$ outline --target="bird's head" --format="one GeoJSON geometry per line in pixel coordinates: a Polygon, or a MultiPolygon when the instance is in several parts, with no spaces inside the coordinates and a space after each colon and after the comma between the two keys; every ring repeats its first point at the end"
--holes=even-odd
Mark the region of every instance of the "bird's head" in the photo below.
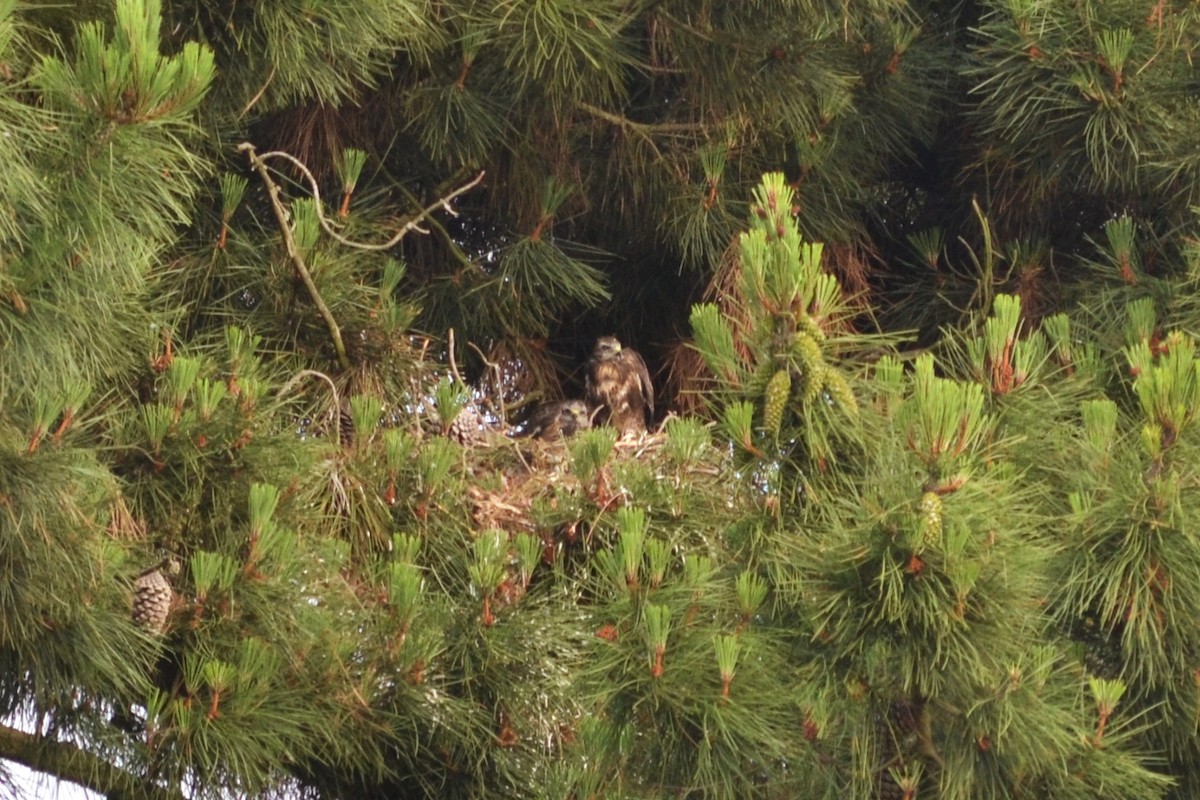
{"type": "Polygon", "coordinates": [[[598,360],[602,361],[614,358],[620,353],[622,348],[618,339],[611,336],[605,336],[597,339],[593,353],[594,357],[598,360]]]}
{"type": "Polygon", "coordinates": [[[591,424],[591,417],[586,403],[576,400],[565,402],[560,412],[560,424],[578,430],[589,428],[591,424]]]}

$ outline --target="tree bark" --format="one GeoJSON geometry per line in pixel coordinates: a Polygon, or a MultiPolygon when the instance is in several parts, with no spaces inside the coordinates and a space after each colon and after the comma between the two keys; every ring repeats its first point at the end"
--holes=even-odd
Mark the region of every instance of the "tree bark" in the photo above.
{"type": "Polygon", "coordinates": [[[97,756],[72,744],[32,734],[7,726],[0,726],[0,757],[25,765],[32,769],[79,785],[103,795],[111,800],[131,800],[135,798],[148,798],[152,800],[183,800],[183,794],[153,784],[128,772],[97,756]]]}

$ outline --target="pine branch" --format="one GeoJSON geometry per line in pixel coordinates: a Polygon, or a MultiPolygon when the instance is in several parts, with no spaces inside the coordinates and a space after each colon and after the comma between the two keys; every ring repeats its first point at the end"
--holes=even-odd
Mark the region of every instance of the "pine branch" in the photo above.
{"type": "MultiPolygon", "coordinates": [[[[287,252],[326,324],[334,343],[340,365],[344,368],[349,368],[350,363],[338,324],[331,311],[321,296],[297,247],[288,220],[288,216],[279,198],[280,188],[271,178],[262,157],[258,156],[253,145],[244,142],[238,150],[247,152],[250,161],[266,185],[269,197],[282,234],[287,252]]],[[[321,216],[319,198],[314,197],[314,203],[318,216],[321,216]]],[[[322,225],[326,224],[321,217],[322,225]]]]}
{"type": "Polygon", "coordinates": [[[277,397],[284,398],[288,396],[291,389],[305,377],[315,377],[324,381],[329,387],[332,395],[331,414],[335,416],[341,408],[341,403],[336,385],[328,375],[316,370],[303,369],[286,382],[277,392],[277,397]]]}
{"type": "Polygon", "coordinates": [[[85,787],[109,798],[148,798],[152,800],[182,800],[184,795],[149,783],[72,744],[32,734],[7,726],[0,726],[0,757],[22,764],[36,770],[85,787]]]}
{"type": "Polygon", "coordinates": [[[401,184],[397,183],[395,187],[413,207],[419,209],[418,215],[414,218],[413,222],[424,218],[427,224],[437,233],[452,256],[457,261],[466,269],[480,269],[478,265],[467,255],[442,224],[428,214],[428,209],[421,209],[418,199],[401,184]]]}
{"type": "Polygon", "coordinates": [[[679,133],[702,133],[708,130],[710,126],[704,123],[697,122],[693,123],[640,123],[590,104],[581,102],[577,104],[578,108],[598,118],[628,129],[633,130],[649,138],[649,134],[658,133],[670,134],[679,133]]]}
{"type": "Polygon", "coordinates": [[[272,151],[258,156],[252,143],[246,142],[239,145],[238,149],[249,153],[251,161],[269,185],[273,186],[266,173],[265,160],[274,157],[282,158],[293,164],[305,177],[311,189],[319,223],[327,234],[343,245],[361,250],[380,251],[388,250],[396,246],[410,231],[419,230],[420,223],[436,210],[440,208],[453,216],[457,214],[449,205],[450,201],[480,184],[486,173],[482,171],[472,180],[443,196],[427,206],[404,226],[388,241],[377,244],[353,241],[342,236],[335,230],[323,213],[318,183],[315,177],[303,162],[288,153],[281,151],[272,151]]]}
{"type": "Polygon", "coordinates": [[[635,133],[648,144],[659,161],[666,162],[666,158],[653,138],[653,134],[698,133],[704,132],[708,127],[702,123],[671,123],[651,124],[639,123],[620,115],[611,113],[590,104],[581,102],[577,104],[578,108],[598,118],[635,133]]]}

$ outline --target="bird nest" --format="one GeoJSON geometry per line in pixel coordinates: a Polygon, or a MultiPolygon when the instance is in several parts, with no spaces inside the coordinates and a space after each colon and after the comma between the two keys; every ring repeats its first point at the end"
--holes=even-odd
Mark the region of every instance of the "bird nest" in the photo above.
{"type": "Polygon", "coordinates": [[[619,439],[613,444],[609,461],[598,469],[586,469],[581,463],[588,455],[572,451],[572,444],[580,440],[562,439],[550,441],[534,439],[515,439],[496,431],[485,445],[475,447],[475,469],[494,469],[491,480],[474,482],[466,489],[474,529],[478,531],[496,529],[514,532],[542,533],[543,524],[538,519],[547,511],[555,511],[565,498],[574,498],[581,502],[589,501],[603,508],[617,507],[625,502],[623,490],[611,487],[608,469],[627,460],[654,460],[660,458],[666,434],[649,433],[637,438],[619,439]]]}

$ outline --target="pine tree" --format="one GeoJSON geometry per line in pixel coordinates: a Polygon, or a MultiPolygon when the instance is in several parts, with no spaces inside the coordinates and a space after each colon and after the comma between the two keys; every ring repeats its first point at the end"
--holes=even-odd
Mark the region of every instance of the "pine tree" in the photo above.
{"type": "Polygon", "coordinates": [[[543,2],[166,2],[147,0],[29,9],[0,1],[0,349],[0,661],[0,755],[115,797],[285,794],[328,797],[1001,797],[1190,796],[1195,790],[1195,555],[1190,546],[1196,254],[1188,249],[1193,105],[1177,98],[1188,80],[1195,10],[1179,7],[1017,5],[543,2]],[[643,440],[620,440],[604,426],[549,442],[510,439],[515,406],[572,391],[580,347],[601,326],[692,339],[677,354],[701,400],[643,440]],[[901,283],[923,299],[897,315],[876,301],[901,283]],[[1052,260],[1068,285],[1063,308],[1040,280],[1052,260]],[[916,266],[886,261],[907,232],[921,255],[916,266]],[[922,351],[888,325],[923,326],[922,351]],[[1052,215],[1035,205],[1089,194],[1052,215]]]}
{"type": "MultiPolygon", "coordinates": [[[[788,650],[802,666],[795,695],[808,737],[819,752],[841,751],[840,773],[827,777],[830,796],[849,787],[853,796],[1011,797],[1026,794],[1091,797],[1115,780],[1127,796],[1158,796],[1166,781],[1149,768],[1147,743],[1138,740],[1137,714],[1117,714],[1110,685],[1093,685],[1094,707],[1082,671],[1055,636],[1046,606],[1057,577],[1052,523],[1033,482],[1021,432],[1039,428],[1025,417],[1034,387],[1062,382],[1066,365],[1047,361],[1048,339],[1039,331],[1021,337],[1019,300],[1000,294],[980,333],[959,343],[949,336],[940,375],[933,353],[918,355],[909,369],[892,353],[876,360],[866,385],[842,372],[854,362],[839,360],[837,314],[814,315],[812,300],[779,304],[770,291],[745,292],[743,331],[778,330],[781,309],[798,333],[810,329],[829,352],[821,368],[837,375],[788,406],[798,413],[778,423],[765,410],[756,436],[751,400],[728,400],[725,425],[760,475],[781,471],[779,451],[754,447],[754,442],[788,442],[782,467],[800,468],[805,490],[784,495],[790,513],[780,513],[769,482],[761,486],[774,520],[747,542],[747,554],[773,590],[776,625],[797,637],[788,650]],[[860,437],[829,439],[838,419],[854,421],[860,437]]],[[[787,199],[779,176],[766,176],[755,226],[767,232],[766,247],[748,247],[757,230],[743,236],[739,269],[748,285],[769,286],[790,266],[811,283],[826,277],[796,244],[796,227],[787,214],[770,215],[771,198],[787,199]]],[[[718,383],[738,395],[759,393],[769,410],[775,381],[743,382],[728,326],[709,332],[714,309],[701,307],[694,313],[699,345],[718,383]]],[[[825,290],[823,307],[836,310],[840,293],[835,283],[825,290]]],[[[1037,406],[1047,428],[1057,401],[1041,399],[1037,406]]],[[[769,346],[746,348],[762,358],[780,339],[772,335],[759,339],[769,346]]],[[[1054,387],[1056,395],[1078,396],[1078,389],[1054,387]]],[[[783,352],[809,351],[791,344],[783,352]]]]}

